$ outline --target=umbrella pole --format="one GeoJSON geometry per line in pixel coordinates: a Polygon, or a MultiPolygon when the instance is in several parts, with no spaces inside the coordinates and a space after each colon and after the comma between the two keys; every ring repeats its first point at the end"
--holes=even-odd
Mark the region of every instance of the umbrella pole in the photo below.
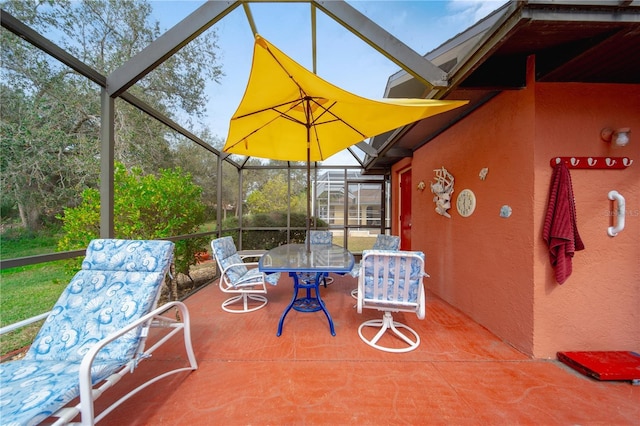
{"type": "Polygon", "coordinates": [[[306,249],[307,253],[310,253],[310,239],[311,217],[311,183],[310,174],[311,170],[310,165],[310,129],[307,125],[307,207],[306,230],[306,234],[305,238],[306,244],[306,249]]]}

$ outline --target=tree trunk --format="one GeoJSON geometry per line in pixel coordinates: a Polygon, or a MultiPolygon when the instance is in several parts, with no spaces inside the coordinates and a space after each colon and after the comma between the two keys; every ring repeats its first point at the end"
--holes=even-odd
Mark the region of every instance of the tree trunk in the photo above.
{"type": "Polygon", "coordinates": [[[18,205],[19,215],[23,226],[26,230],[35,231],[39,230],[41,227],[41,222],[40,220],[41,216],[40,212],[38,208],[34,208],[30,209],[25,206],[19,202],[18,205]]]}

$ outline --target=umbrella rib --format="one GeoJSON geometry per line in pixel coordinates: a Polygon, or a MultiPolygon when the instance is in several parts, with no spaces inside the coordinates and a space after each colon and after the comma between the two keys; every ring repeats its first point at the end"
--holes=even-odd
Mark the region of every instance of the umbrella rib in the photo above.
{"type": "MultiPolygon", "coordinates": [[[[324,107],[311,96],[307,95],[304,89],[296,80],[286,68],[271,51],[267,46],[266,49],[274,60],[298,88],[301,94],[299,102],[307,101],[311,101],[322,109],[323,113],[315,119],[314,119],[307,123],[302,122],[286,115],[283,116],[306,126],[316,125],[316,121],[326,112],[329,112],[335,119],[335,120],[324,122],[327,123],[335,121],[339,121],[343,123],[360,135],[363,136],[363,139],[367,137],[348,123],[341,119],[324,107]]],[[[313,118],[313,112],[309,109],[309,115],[313,118]]],[[[335,100],[329,108],[334,106],[336,104],[335,100]]]]}
{"type": "Polygon", "coordinates": [[[309,114],[311,115],[312,119],[310,124],[312,125],[315,136],[316,143],[320,158],[324,158],[324,154],[322,152],[322,147],[319,141],[319,139],[317,127],[323,124],[326,124],[338,121],[342,123],[351,129],[358,134],[363,137],[363,140],[367,138],[367,136],[345,121],[336,115],[330,110],[336,104],[335,100],[329,107],[325,107],[313,98],[309,96],[309,100],[313,102],[320,108],[322,112],[316,117],[313,116],[313,111],[309,110],[309,114]],[[318,120],[326,114],[327,114],[335,118],[332,120],[328,120],[322,123],[318,123],[318,120]]]}
{"type": "Polygon", "coordinates": [[[268,53],[270,54],[273,59],[286,74],[290,79],[298,88],[301,94],[300,101],[301,103],[306,97],[306,93],[304,90],[296,80],[286,68],[278,59],[267,45],[265,48],[268,53]]]}
{"type": "Polygon", "coordinates": [[[302,125],[305,125],[305,123],[300,121],[289,115],[286,113],[291,110],[297,106],[302,103],[302,100],[295,100],[297,101],[287,102],[274,106],[254,111],[253,112],[235,117],[234,119],[239,119],[263,112],[270,110],[277,112],[280,115],[275,117],[261,126],[255,129],[246,135],[236,142],[229,144],[229,149],[234,147],[242,142],[250,136],[256,133],[276,120],[281,117],[282,117],[302,125]],[[279,111],[277,108],[288,105],[290,107],[284,112],[279,111]]]}
{"type": "Polygon", "coordinates": [[[322,152],[322,147],[320,146],[317,126],[334,122],[340,122],[361,136],[363,140],[368,137],[356,128],[329,110],[334,107],[337,102],[333,101],[331,105],[327,107],[324,106],[313,97],[308,95],[303,88],[267,46],[266,51],[270,54],[272,58],[298,88],[301,96],[297,99],[244,114],[233,118],[235,120],[243,118],[271,110],[276,111],[278,115],[261,126],[255,129],[239,140],[229,145],[230,149],[241,143],[251,136],[270,124],[278,118],[283,118],[307,127],[308,132],[312,126],[317,146],[321,158],[324,158],[322,152]],[[304,122],[289,114],[288,112],[302,104],[305,111],[306,122],[304,122]],[[321,111],[320,115],[315,116],[310,105],[311,102],[317,106],[321,111]],[[323,122],[318,122],[325,114],[334,118],[323,122]],[[287,111],[281,111],[277,109],[283,107],[287,107],[287,111]]]}
{"type": "Polygon", "coordinates": [[[337,102],[334,101],[329,107],[325,107],[316,101],[312,98],[310,99],[322,109],[322,113],[316,117],[315,116],[312,124],[316,125],[325,124],[337,121],[341,122],[354,131],[363,137],[363,140],[367,138],[367,136],[354,127],[344,120],[336,115],[330,110],[337,102]],[[322,123],[316,123],[324,114],[328,114],[334,118],[333,120],[329,120],[322,123]]]}
{"type": "MultiPolygon", "coordinates": [[[[323,113],[315,119],[308,123],[300,123],[307,125],[316,125],[316,121],[326,112],[333,116],[336,119],[331,121],[339,121],[343,123],[357,133],[363,137],[363,140],[367,138],[367,136],[345,121],[331,112],[330,113],[329,109],[324,107],[313,98],[315,97],[307,96],[305,91],[286,68],[271,51],[267,45],[266,49],[267,51],[284,72],[288,75],[292,82],[298,87],[301,94],[301,98],[300,102],[304,101],[302,100],[312,101],[323,110],[323,113]]],[[[335,100],[329,108],[333,107],[336,103],[335,100]]],[[[309,110],[309,114],[313,117],[312,111],[309,110]]],[[[291,118],[294,121],[301,122],[292,118],[291,118]]],[[[316,134],[317,137],[317,131],[316,134]]]]}
{"type": "Polygon", "coordinates": [[[299,105],[303,100],[297,99],[293,101],[289,101],[276,105],[253,111],[249,113],[237,116],[233,118],[235,120],[244,118],[270,110],[274,110],[280,114],[286,114],[286,112],[282,112],[276,109],[284,106],[291,105],[287,110],[287,112],[299,105]]]}

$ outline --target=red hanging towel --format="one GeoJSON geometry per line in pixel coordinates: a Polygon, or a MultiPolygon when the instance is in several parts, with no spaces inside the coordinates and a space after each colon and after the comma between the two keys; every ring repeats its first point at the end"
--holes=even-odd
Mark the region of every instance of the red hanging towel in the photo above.
{"type": "Polygon", "coordinates": [[[575,252],[584,249],[584,245],[579,235],[576,222],[575,202],[569,170],[564,162],[560,162],[554,168],[551,181],[548,205],[543,230],[543,238],[549,248],[550,261],[555,273],[557,282],[562,285],[572,273],[572,258],[575,252]]]}

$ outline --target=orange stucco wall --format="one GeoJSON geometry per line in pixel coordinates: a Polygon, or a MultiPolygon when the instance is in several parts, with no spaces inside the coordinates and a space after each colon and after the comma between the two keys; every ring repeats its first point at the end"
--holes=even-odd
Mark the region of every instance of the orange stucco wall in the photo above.
{"type": "Polygon", "coordinates": [[[552,168],[546,165],[552,156],[627,156],[636,162],[624,170],[571,170],[576,207],[578,228],[586,249],[576,253],[573,263],[573,275],[562,285],[556,285],[543,242],[537,237],[534,255],[535,299],[536,303],[534,308],[535,330],[534,354],[542,356],[554,356],[557,350],[640,350],[640,85],[628,85],[536,84],[536,122],[534,236],[541,235],[552,168]],[[612,223],[615,207],[607,197],[610,190],[615,190],[625,197],[626,203],[625,229],[615,237],[608,236],[606,230],[612,223]],[[630,127],[639,131],[631,134],[631,141],[625,148],[614,148],[600,140],[600,132],[603,127],[630,127]]]}
{"type": "Polygon", "coordinates": [[[397,221],[397,171],[411,167],[414,190],[412,194],[412,249],[424,251],[427,256],[426,268],[431,276],[424,282],[429,289],[520,350],[537,358],[553,358],[559,350],[640,350],[640,135],[640,87],[632,85],[550,84],[533,83],[530,77],[526,89],[502,93],[414,153],[414,158],[395,164],[392,175],[394,225],[397,221]],[[555,156],[607,156],[629,156],[637,162],[625,170],[572,170],[579,231],[587,248],[575,255],[573,275],[562,286],[556,283],[541,235],[552,169],[548,161],[555,156]],[[455,192],[449,219],[437,214],[429,187],[434,178],[434,170],[443,166],[455,177],[455,192]],[[625,196],[627,204],[626,229],[615,238],[607,236],[611,207],[607,194],[613,188],[625,196]],[[599,139],[600,129],[607,126],[632,128],[631,141],[626,148],[613,149],[599,139]],[[464,188],[472,189],[477,197],[477,208],[472,216],[463,219],[455,209],[455,197],[464,188]],[[511,206],[513,213],[508,219],[499,216],[502,205],[511,206]],[[480,180],[479,171],[486,166],[489,170],[486,180],[480,180]],[[421,192],[416,187],[423,180],[428,187],[421,192]]]}

